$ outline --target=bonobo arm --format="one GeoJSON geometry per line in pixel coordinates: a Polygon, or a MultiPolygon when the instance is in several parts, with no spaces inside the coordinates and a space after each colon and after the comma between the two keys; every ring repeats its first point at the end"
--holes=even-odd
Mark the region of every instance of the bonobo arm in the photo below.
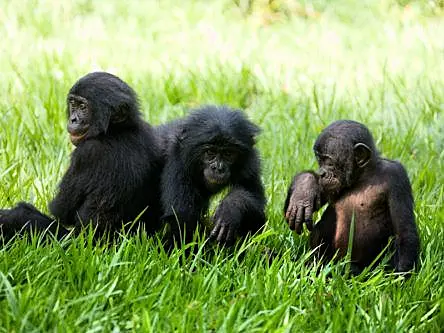
{"type": "Polygon", "coordinates": [[[193,184],[189,174],[184,172],[185,168],[177,158],[169,158],[162,173],[161,186],[161,199],[163,211],[162,221],[170,225],[173,238],[178,241],[185,231],[186,237],[185,242],[191,241],[195,229],[203,211],[208,207],[209,197],[203,197],[193,184]]]}
{"type": "MultiPolygon", "coordinates": [[[[124,181],[117,182],[115,177],[123,177],[125,170],[119,170],[120,165],[115,162],[120,156],[118,151],[112,149],[112,145],[103,145],[95,140],[89,140],[84,142],[74,150],[71,156],[70,164],[67,170],[58,186],[58,190],[54,199],[50,202],[49,207],[52,214],[59,220],[61,224],[68,226],[73,226],[77,225],[79,221],[79,217],[89,220],[95,216],[79,216],[79,211],[85,204],[90,205],[94,199],[98,206],[102,200],[102,197],[111,198],[116,197],[126,189],[123,187],[124,181]],[[115,184],[122,184],[121,188],[117,189],[109,188],[115,184]],[[91,198],[97,193],[101,194],[97,198],[91,198]],[[113,177],[113,181],[107,181],[107,177],[113,177]]],[[[82,221],[87,223],[90,221],[82,221]]]]}
{"type": "Polygon", "coordinates": [[[265,216],[264,209],[266,201],[263,186],[258,172],[251,177],[243,179],[232,186],[231,190],[221,202],[216,211],[213,217],[214,227],[210,235],[210,239],[215,239],[220,243],[229,246],[233,244],[237,235],[241,236],[250,232],[254,233],[260,230],[265,223],[265,216]]]}
{"type": "Polygon", "coordinates": [[[68,231],[48,216],[39,211],[32,205],[24,202],[20,202],[13,209],[0,210],[0,229],[4,241],[8,241],[17,234],[23,234],[27,233],[48,231],[58,239],[60,239],[69,232],[68,231]]]}
{"type": "Polygon", "coordinates": [[[76,230],[80,231],[85,227],[92,226],[96,237],[98,238],[106,235],[112,238],[116,237],[123,227],[125,231],[130,231],[132,227],[134,227],[133,221],[127,220],[121,210],[121,207],[113,201],[106,200],[107,196],[101,195],[100,189],[95,193],[89,195],[81,206],[76,212],[76,230]]]}
{"type": "Polygon", "coordinates": [[[295,175],[288,191],[284,207],[284,214],[291,230],[295,230],[300,235],[302,231],[302,224],[306,223],[307,229],[311,231],[313,227],[312,222],[312,217],[314,212],[321,208],[326,201],[322,197],[320,187],[318,181],[318,175],[312,171],[304,171],[295,175]]]}
{"type": "Polygon", "coordinates": [[[389,206],[391,218],[396,237],[395,272],[407,272],[412,270],[418,259],[419,251],[419,238],[417,228],[415,222],[413,208],[413,197],[410,183],[406,172],[403,166],[396,162],[391,162],[389,195],[389,206]]]}
{"type": "Polygon", "coordinates": [[[137,149],[137,140],[129,141],[127,136],[122,134],[118,137],[109,136],[101,141],[97,140],[89,140],[77,147],[72,156],[70,165],[59,186],[59,190],[57,195],[50,205],[51,212],[64,224],[68,225],[83,226],[92,223],[100,232],[112,229],[120,230],[122,223],[127,223],[143,210],[127,214],[133,204],[136,188],[143,185],[144,169],[143,164],[146,159],[142,158],[137,159],[140,153],[137,149]]]}
{"type": "Polygon", "coordinates": [[[61,224],[68,226],[74,226],[76,223],[76,212],[82,202],[84,195],[84,189],[78,185],[84,182],[85,175],[82,176],[80,172],[75,174],[72,162],[67,171],[60,182],[56,196],[49,204],[49,209],[54,216],[58,219],[61,224]]]}

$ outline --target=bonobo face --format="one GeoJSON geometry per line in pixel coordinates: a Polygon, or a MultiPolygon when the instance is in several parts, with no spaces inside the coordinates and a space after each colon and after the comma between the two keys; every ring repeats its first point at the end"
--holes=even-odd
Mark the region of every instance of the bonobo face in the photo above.
{"type": "Polygon", "coordinates": [[[69,94],[67,99],[68,113],[69,115],[67,128],[70,135],[71,142],[75,145],[77,145],[85,139],[88,132],[90,126],[91,116],[91,110],[87,99],[73,94],[69,94]]]}
{"type": "Polygon", "coordinates": [[[372,136],[368,129],[363,125],[357,122],[349,120],[339,120],[331,124],[323,130],[316,140],[313,148],[319,165],[320,184],[324,192],[329,196],[335,197],[343,189],[352,187],[365,170],[373,167],[377,155],[372,136]]]}
{"type": "Polygon", "coordinates": [[[202,156],[204,180],[209,190],[216,190],[225,186],[229,183],[231,175],[231,168],[237,159],[238,153],[234,147],[222,147],[214,145],[207,145],[204,149],[203,158],[202,156]]]}
{"type": "Polygon", "coordinates": [[[320,184],[324,191],[328,192],[333,194],[339,192],[343,188],[346,183],[346,179],[345,174],[343,167],[339,161],[335,160],[334,157],[328,154],[323,154],[319,152],[315,152],[319,167],[320,184]]]}
{"type": "Polygon", "coordinates": [[[344,139],[331,138],[321,144],[315,145],[314,150],[319,166],[320,185],[327,194],[334,196],[344,189],[352,187],[362,174],[366,168],[372,168],[370,163],[373,157],[372,149],[364,143],[360,143],[353,144],[344,139]]]}
{"type": "Polygon", "coordinates": [[[332,195],[338,194],[344,188],[351,186],[353,169],[354,168],[353,159],[353,146],[348,144],[345,140],[338,138],[329,138],[324,141],[322,138],[315,143],[314,150],[319,166],[320,185],[325,192],[332,195]]]}

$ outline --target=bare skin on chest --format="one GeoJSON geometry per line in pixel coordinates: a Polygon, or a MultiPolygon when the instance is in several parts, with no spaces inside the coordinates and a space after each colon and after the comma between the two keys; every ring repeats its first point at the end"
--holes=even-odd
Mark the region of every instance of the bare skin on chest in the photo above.
{"type": "Polygon", "coordinates": [[[376,252],[381,250],[388,240],[387,234],[392,234],[390,217],[385,184],[381,182],[366,183],[354,189],[339,199],[334,205],[336,214],[336,228],[333,241],[333,245],[339,253],[341,257],[345,255],[347,251],[351,225],[354,221],[355,229],[353,237],[353,244],[360,244],[352,247],[352,259],[358,261],[362,258],[367,256],[367,251],[376,252]]]}

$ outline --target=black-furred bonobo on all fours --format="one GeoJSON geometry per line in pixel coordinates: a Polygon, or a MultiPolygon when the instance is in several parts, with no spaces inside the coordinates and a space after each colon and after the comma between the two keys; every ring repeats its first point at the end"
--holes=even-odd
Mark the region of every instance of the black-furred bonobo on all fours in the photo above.
{"type": "MultiPolygon", "coordinates": [[[[97,229],[99,235],[106,231],[114,232],[121,230],[122,224],[132,221],[142,213],[139,222],[143,222],[145,228],[149,233],[159,227],[160,205],[158,198],[162,163],[159,147],[150,125],[141,119],[136,93],[127,84],[114,75],[103,72],[95,72],[86,75],[77,81],[70,90],[67,97],[68,124],[67,128],[72,142],[76,147],[71,156],[71,162],[59,186],[58,193],[49,206],[51,213],[62,226],[83,226],[92,223],[97,229]]],[[[37,209],[28,204],[21,203],[12,209],[0,211],[0,224],[5,238],[21,230],[26,224],[25,232],[30,226],[40,230],[51,224],[53,219],[40,213],[37,209]]],[[[60,226],[59,235],[68,232],[60,226]]]]}
{"type": "Polygon", "coordinates": [[[319,256],[330,261],[337,252],[339,258],[344,257],[347,252],[351,222],[355,223],[351,257],[353,273],[359,273],[364,268],[372,263],[387,245],[391,236],[395,237],[394,255],[392,259],[393,268],[398,272],[406,272],[412,270],[418,259],[419,249],[419,238],[413,212],[413,199],[411,187],[406,171],[400,163],[380,157],[375,147],[371,133],[365,126],[357,122],[342,119],[333,123],[321,132],[315,143],[314,150],[319,166],[319,173],[303,172],[296,175],[289,189],[284,209],[290,228],[300,234],[304,221],[310,231],[310,244],[319,256]],[[329,204],[320,221],[314,227],[312,223],[312,214],[327,202],[329,204]]]}
{"type": "Polygon", "coordinates": [[[259,154],[254,147],[259,128],[247,119],[241,111],[225,107],[207,106],[195,110],[187,117],[172,122],[157,129],[159,135],[164,141],[166,161],[162,176],[162,189],[161,194],[164,220],[170,224],[174,238],[178,240],[185,233],[185,242],[190,240],[197,225],[208,209],[210,197],[229,186],[229,192],[218,206],[212,219],[214,226],[210,236],[221,244],[230,245],[234,242],[237,236],[243,236],[250,232],[255,233],[265,224],[264,206],[266,202],[260,175],[260,165],[259,154]]]}

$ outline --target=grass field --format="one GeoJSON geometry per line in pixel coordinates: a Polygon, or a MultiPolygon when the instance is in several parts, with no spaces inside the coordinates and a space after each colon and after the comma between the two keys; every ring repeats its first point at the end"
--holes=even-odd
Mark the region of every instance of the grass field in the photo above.
{"type": "Polygon", "coordinates": [[[129,83],[140,96],[145,119],[156,125],[185,114],[189,107],[211,102],[242,108],[263,130],[258,143],[263,162],[263,178],[267,194],[267,231],[242,244],[231,254],[220,249],[210,256],[202,251],[188,258],[181,248],[166,256],[156,238],[123,237],[118,246],[92,245],[91,234],[41,246],[36,236],[29,242],[19,239],[0,251],[0,332],[60,331],[65,332],[174,331],[269,332],[327,332],[442,332],[444,323],[444,5],[442,1],[337,0],[297,1],[116,1],[14,1],[0,0],[0,207],[9,207],[21,200],[30,201],[45,212],[69,161],[72,149],[65,131],[65,99],[68,89],[81,75],[96,69],[111,71],[129,83]],[[340,274],[343,263],[326,267],[320,274],[308,267],[307,235],[293,235],[283,220],[282,208],[288,184],[295,172],[316,166],[311,147],[318,133],[331,121],[348,117],[368,124],[384,156],[402,161],[411,178],[416,204],[415,212],[422,242],[421,269],[408,280],[378,269],[358,277],[347,278],[340,274]],[[270,266],[263,254],[264,246],[274,249],[280,256],[270,266]]]}

